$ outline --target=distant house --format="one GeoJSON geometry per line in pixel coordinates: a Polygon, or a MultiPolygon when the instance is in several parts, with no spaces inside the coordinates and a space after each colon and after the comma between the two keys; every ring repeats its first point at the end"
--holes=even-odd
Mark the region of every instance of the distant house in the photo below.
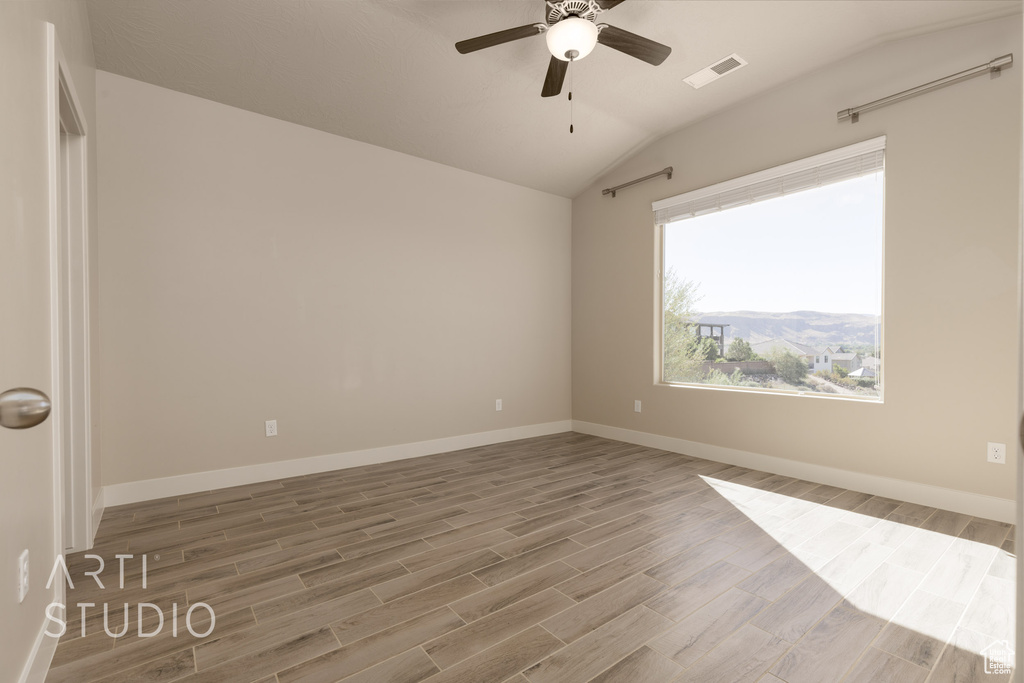
{"type": "Polygon", "coordinates": [[[836,354],[843,353],[842,346],[828,346],[821,350],[816,352],[813,362],[810,367],[813,372],[821,371],[828,372],[832,372],[832,361],[836,354]]]}
{"type": "Polygon", "coordinates": [[[862,367],[867,368],[875,372],[876,376],[880,369],[881,362],[878,358],[871,356],[862,359],[862,367]]]}
{"type": "Polygon", "coordinates": [[[835,353],[830,356],[830,362],[833,367],[841,367],[849,373],[857,370],[862,367],[861,358],[857,353],[835,353]]]}
{"type": "Polygon", "coordinates": [[[828,346],[817,353],[811,366],[812,371],[816,371],[832,372],[835,367],[841,368],[848,372],[858,369],[862,366],[861,362],[861,358],[858,354],[845,352],[841,346],[828,346]]]}
{"type": "Polygon", "coordinates": [[[753,352],[761,356],[766,358],[776,350],[787,351],[796,355],[805,361],[809,368],[813,367],[815,355],[819,352],[813,347],[783,339],[776,338],[750,345],[753,352]]]}
{"type": "Polygon", "coordinates": [[[849,373],[848,377],[859,379],[876,378],[877,376],[875,371],[866,367],[862,367],[849,373]]]}
{"type": "Polygon", "coordinates": [[[790,352],[802,358],[812,372],[822,371],[832,372],[834,367],[840,367],[849,373],[862,368],[862,360],[859,354],[845,352],[841,346],[836,345],[828,346],[820,350],[813,347],[788,340],[777,338],[751,345],[752,350],[760,356],[767,357],[777,349],[790,352]]]}

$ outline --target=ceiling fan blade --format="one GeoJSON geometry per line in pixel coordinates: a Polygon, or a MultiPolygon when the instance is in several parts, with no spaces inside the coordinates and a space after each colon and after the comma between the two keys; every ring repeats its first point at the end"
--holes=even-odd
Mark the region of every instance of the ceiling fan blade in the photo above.
{"type": "Polygon", "coordinates": [[[625,1],[623,0],[597,0],[597,4],[604,10],[609,10],[625,1]]]}
{"type": "Polygon", "coordinates": [[[542,97],[549,97],[559,95],[561,91],[568,66],[568,62],[551,57],[545,79],[542,91],[542,97]]]}
{"type": "Polygon", "coordinates": [[[598,43],[602,44],[656,66],[661,64],[671,54],[671,48],[628,31],[613,26],[605,25],[598,35],[598,43]]]}
{"type": "Polygon", "coordinates": [[[542,30],[540,24],[530,24],[493,33],[457,42],[455,46],[459,53],[464,54],[516,40],[538,35],[542,30]]]}

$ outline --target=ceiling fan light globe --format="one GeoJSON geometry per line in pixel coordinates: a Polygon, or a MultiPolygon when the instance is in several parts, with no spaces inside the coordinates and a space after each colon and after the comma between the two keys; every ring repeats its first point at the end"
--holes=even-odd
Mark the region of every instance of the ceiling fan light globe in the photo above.
{"type": "Polygon", "coordinates": [[[578,60],[587,56],[596,46],[598,35],[598,28],[593,22],[577,17],[568,17],[550,26],[546,32],[546,41],[549,50],[554,57],[563,61],[578,60]],[[573,56],[571,52],[578,53],[573,56]]]}

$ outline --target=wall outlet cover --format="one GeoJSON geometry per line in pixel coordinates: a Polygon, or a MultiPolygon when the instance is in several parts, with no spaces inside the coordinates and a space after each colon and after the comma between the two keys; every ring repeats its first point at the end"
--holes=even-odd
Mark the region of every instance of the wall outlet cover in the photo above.
{"type": "Polygon", "coordinates": [[[277,427],[277,420],[266,420],[265,423],[265,433],[266,437],[273,437],[278,435],[277,427]]]}
{"type": "Polygon", "coordinates": [[[1006,464],[1006,444],[1002,443],[988,442],[987,447],[987,461],[998,464],[1006,464]]]}

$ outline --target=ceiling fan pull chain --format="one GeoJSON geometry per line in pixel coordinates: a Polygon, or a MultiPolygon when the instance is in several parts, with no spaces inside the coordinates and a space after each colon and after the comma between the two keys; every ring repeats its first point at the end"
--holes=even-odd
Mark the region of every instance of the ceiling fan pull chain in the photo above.
{"type": "Polygon", "coordinates": [[[568,99],[570,103],[570,134],[574,133],[573,118],[573,105],[572,101],[573,75],[573,70],[572,68],[574,60],[570,58],[568,67],[569,75],[569,84],[568,99]]]}

